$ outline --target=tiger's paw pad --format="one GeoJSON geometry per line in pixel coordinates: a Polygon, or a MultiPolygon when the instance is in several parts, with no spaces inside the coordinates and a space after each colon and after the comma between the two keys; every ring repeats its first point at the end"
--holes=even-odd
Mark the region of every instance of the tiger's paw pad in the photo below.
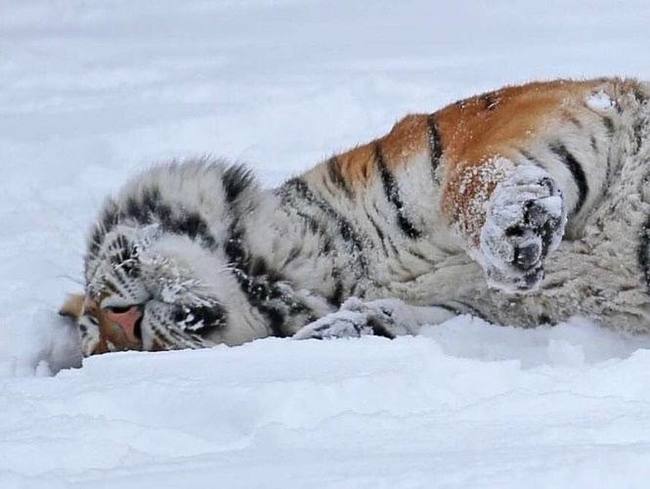
{"type": "Polygon", "coordinates": [[[544,277],[543,261],[548,254],[559,246],[563,236],[566,222],[566,210],[561,192],[556,182],[546,171],[534,166],[524,166],[516,168],[510,176],[497,185],[488,203],[486,218],[480,237],[480,261],[486,273],[488,282],[492,286],[510,292],[524,292],[536,289],[544,277]]]}

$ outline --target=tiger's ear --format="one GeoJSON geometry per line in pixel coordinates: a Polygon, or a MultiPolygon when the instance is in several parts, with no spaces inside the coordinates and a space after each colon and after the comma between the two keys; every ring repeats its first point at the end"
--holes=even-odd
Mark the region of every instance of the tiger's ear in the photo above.
{"type": "Polygon", "coordinates": [[[64,303],[59,310],[59,315],[72,318],[74,320],[78,320],[83,313],[84,309],[84,302],[85,298],[83,294],[69,294],[64,303]]]}

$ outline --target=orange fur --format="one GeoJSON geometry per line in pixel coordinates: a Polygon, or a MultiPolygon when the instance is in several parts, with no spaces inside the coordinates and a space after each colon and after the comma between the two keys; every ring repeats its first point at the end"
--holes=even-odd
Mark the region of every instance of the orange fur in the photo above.
{"type": "Polygon", "coordinates": [[[394,125],[390,132],[385,136],[377,140],[382,152],[384,160],[388,169],[392,170],[396,170],[407,163],[409,159],[418,154],[423,153],[428,151],[429,138],[427,116],[419,114],[417,115],[409,115],[394,125]]]}
{"type": "MultiPolygon", "coordinates": [[[[583,106],[584,96],[602,84],[604,80],[595,80],[579,82],[561,80],[550,82],[536,82],[520,86],[508,87],[463,100],[450,105],[433,114],[442,145],[447,175],[447,188],[453,188],[459,183],[457,179],[462,170],[482,164],[488,159],[496,155],[507,157],[511,155],[519,143],[529,138],[532,132],[538,133],[547,127],[547,121],[570,116],[573,109],[588,110],[583,106]]],[[[366,184],[376,175],[375,149],[380,147],[387,169],[395,170],[406,164],[415,156],[429,151],[429,139],[428,114],[411,114],[397,122],[387,135],[336,156],[342,178],[353,187],[366,184]]],[[[450,192],[443,204],[443,210],[450,214],[459,208],[453,200],[450,192]]]]}
{"type": "Polygon", "coordinates": [[[369,184],[377,174],[376,152],[379,150],[388,169],[395,170],[406,164],[415,155],[428,151],[428,130],[427,115],[419,114],[407,116],[395,124],[388,134],[369,143],[340,154],[335,157],[343,180],[352,188],[369,184]]]}
{"type": "Polygon", "coordinates": [[[365,183],[369,181],[371,176],[375,174],[375,151],[373,143],[370,143],[365,145],[359,146],[347,152],[337,156],[337,159],[343,179],[354,188],[359,184],[365,183]]]}
{"type": "Polygon", "coordinates": [[[582,106],[586,95],[602,84],[602,80],[579,82],[561,80],[550,82],[536,82],[520,86],[509,87],[480,95],[449,105],[436,113],[436,119],[444,148],[446,158],[464,167],[480,164],[487,158],[496,155],[509,156],[515,145],[546,128],[547,121],[557,117],[561,109],[568,109],[582,106]]]}

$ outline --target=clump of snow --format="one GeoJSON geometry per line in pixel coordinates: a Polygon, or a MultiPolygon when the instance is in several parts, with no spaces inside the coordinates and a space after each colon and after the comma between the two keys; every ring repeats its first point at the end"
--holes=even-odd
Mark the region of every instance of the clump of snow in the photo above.
{"type": "Polygon", "coordinates": [[[592,94],[587,98],[586,103],[589,108],[596,110],[605,110],[612,109],[615,105],[614,101],[608,94],[601,90],[592,94]]]}

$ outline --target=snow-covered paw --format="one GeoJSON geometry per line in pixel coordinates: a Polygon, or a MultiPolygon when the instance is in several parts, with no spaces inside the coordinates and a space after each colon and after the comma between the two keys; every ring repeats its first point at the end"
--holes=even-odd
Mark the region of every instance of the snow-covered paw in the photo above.
{"type": "Polygon", "coordinates": [[[486,219],[480,238],[480,254],[479,259],[487,275],[488,283],[492,286],[511,292],[519,292],[533,290],[539,285],[544,276],[543,264],[545,257],[560,244],[566,223],[566,210],[560,189],[555,181],[546,171],[534,166],[523,166],[516,168],[510,176],[497,185],[488,204],[486,219]]]}
{"type": "Polygon", "coordinates": [[[392,316],[394,311],[389,307],[381,307],[378,303],[382,301],[363,302],[357,298],[349,298],[338,311],[327,315],[305,326],[294,335],[294,339],[325,339],[358,337],[366,335],[374,335],[392,338],[396,337],[395,322],[392,316]]]}

